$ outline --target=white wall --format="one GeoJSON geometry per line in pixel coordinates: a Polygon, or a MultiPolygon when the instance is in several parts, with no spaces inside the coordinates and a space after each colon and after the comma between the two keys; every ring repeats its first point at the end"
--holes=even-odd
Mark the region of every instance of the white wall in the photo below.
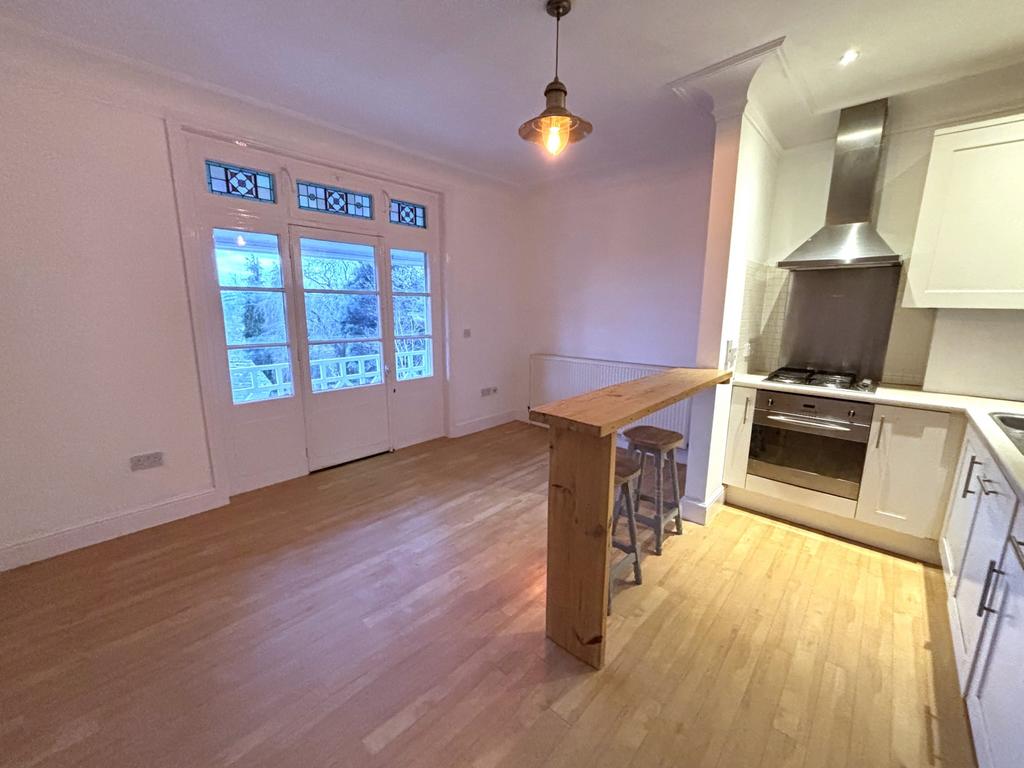
{"type": "Polygon", "coordinates": [[[925,381],[925,388],[930,391],[954,393],[976,393],[984,396],[1024,401],[1024,310],[972,310],[952,309],[940,311],[936,317],[934,334],[925,381]]]}
{"type": "Polygon", "coordinates": [[[451,338],[450,432],[463,433],[524,414],[528,344],[523,336],[523,206],[515,189],[255,105],[37,39],[0,24],[0,133],[4,138],[0,178],[2,278],[0,356],[8,364],[0,455],[4,506],[0,510],[0,569],[203,509],[224,501],[222,488],[213,490],[163,120],[166,115],[285,147],[331,162],[439,190],[445,197],[446,296],[451,338]],[[133,475],[126,469],[129,455],[150,450],[164,450],[166,467],[133,475]],[[498,385],[498,395],[481,399],[480,387],[498,385]]]}
{"type": "Polygon", "coordinates": [[[711,146],[709,136],[680,151],[693,153],[690,165],[656,178],[610,178],[592,182],[569,183],[536,191],[531,199],[528,229],[532,237],[529,307],[532,352],[665,365],[692,365],[695,361],[704,256],[711,146]]]}

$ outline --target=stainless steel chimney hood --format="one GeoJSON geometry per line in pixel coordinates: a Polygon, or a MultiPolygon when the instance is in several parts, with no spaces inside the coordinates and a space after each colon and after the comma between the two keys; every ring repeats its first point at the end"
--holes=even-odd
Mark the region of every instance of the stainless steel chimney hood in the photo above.
{"type": "Polygon", "coordinates": [[[882,99],[841,110],[828,200],[825,225],[791,254],[777,264],[781,268],[794,270],[889,266],[899,264],[899,257],[874,228],[871,218],[876,179],[881,155],[881,146],[887,111],[887,100],[882,99]]]}

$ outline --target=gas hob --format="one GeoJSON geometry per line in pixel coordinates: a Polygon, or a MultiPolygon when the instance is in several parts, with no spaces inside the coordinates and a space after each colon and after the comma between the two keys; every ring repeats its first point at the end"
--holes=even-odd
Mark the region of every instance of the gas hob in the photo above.
{"type": "Polygon", "coordinates": [[[875,390],[877,385],[873,380],[859,377],[853,373],[800,368],[785,367],[776,370],[765,379],[771,382],[812,386],[830,389],[838,389],[871,392],[875,390]]]}

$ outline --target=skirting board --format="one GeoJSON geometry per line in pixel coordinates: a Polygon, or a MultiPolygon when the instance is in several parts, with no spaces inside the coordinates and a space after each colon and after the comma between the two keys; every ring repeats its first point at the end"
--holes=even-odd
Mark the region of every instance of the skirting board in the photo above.
{"type": "Polygon", "coordinates": [[[725,499],[725,486],[720,486],[716,492],[708,499],[704,501],[699,501],[685,496],[682,504],[682,516],[685,520],[703,525],[709,524],[725,499]]]}
{"type": "Polygon", "coordinates": [[[457,423],[449,430],[448,437],[452,438],[465,436],[480,431],[514,421],[527,421],[527,415],[518,411],[509,411],[501,413],[477,418],[457,423]]]}
{"type": "Polygon", "coordinates": [[[940,562],[937,541],[917,538],[852,519],[805,507],[790,501],[773,498],[750,490],[728,485],[724,496],[727,504],[781,519],[879,549],[938,566],[940,562]]]}
{"type": "Polygon", "coordinates": [[[48,558],[216,508],[228,503],[227,494],[214,488],[185,494],[157,503],[122,512],[114,516],[20,542],[0,548],[0,572],[48,558]]]}

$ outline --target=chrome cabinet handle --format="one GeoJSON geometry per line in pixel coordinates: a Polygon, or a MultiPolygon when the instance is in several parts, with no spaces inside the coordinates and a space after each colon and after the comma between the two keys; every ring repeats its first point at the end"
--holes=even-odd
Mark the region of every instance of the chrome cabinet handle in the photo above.
{"type": "Polygon", "coordinates": [[[987,483],[994,483],[996,482],[988,478],[983,477],[979,477],[979,482],[984,496],[993,495],[998,495],[998,491],[994,490],[989,490],[987,483]]]}
{"type": "Polygon", "coordinates": [[[875,449],[879,449],[882,436],[882,432],[884,428],[885,422],[885,416],[880,416],[878,433],[877,433],[875,449]]]}
{"type": "Polygon", "coordinates": [[[962,490],[961,498],[965,498],[969,495],[973,495],[975,491],[971,490],[970,487],[974,470],[975,467],[982,464],[982,462],[978,461],[975,455],[972,455],[969,464],[963,489],[962,490]]]}
{"type": "Polygon", "coordinates": [[[1024,568],[1024,541],[1018,540],[1013,535],[1009,535],[1009,542],[1022,568],[1024,568]]]}
{"type": "Polygon", "coordinates": [[[1012,548],[1022,568],[1024,568],[1024,542],[1021,541],[1015,538],[1011,535],[1009,539],[1012,548]]]}
{"type": "Polygon", "coordinates": [[[743,413],[741,425],[747,423],[749,404],[750,404],[750,400],[749,396],[745,398],[745,400],[743,413]]]}
{"type": "Polygon", "coordinates": [[[977,611],[977,617],[981,617],[987,612],[994,613],[997,611],[987,606],[988,595],[994,579],[996,575],[1003,575],[1003,572],[996,569],[996,561],[990,559],[977,611]]]}

